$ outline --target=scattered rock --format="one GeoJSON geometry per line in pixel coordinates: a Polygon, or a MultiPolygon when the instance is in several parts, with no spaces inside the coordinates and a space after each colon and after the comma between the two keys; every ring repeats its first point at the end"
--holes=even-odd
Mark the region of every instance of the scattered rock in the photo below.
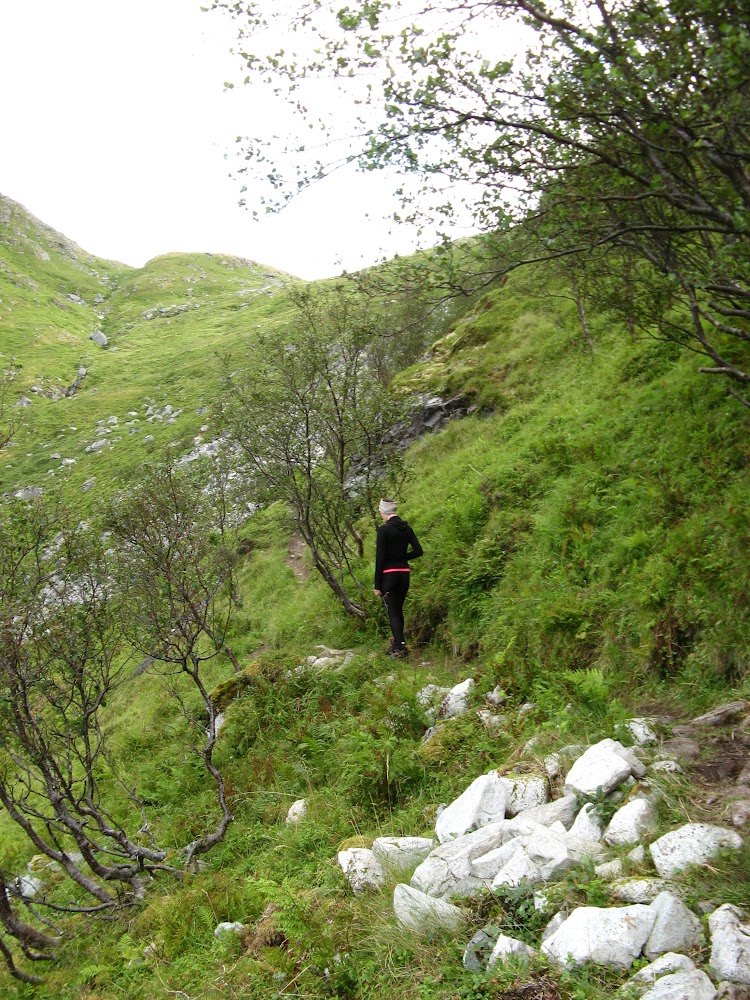
{"type": "Polygon", "coordinates": [[[629,846],[638,843],[656,829],[657,821],[657,812],[656,805],[653,799],[649,797],[632,799],[619,809],[612,818],[604,834],[604,840],[611,846],[629,846]]]}
{"type": "Polygon", "coordinates": [[[725,904],[712,913],[708,921],[711,934],[711,956],[709,962],[709,967],[714,975],[719,979],[741,984],[750,985],[750,923],[744,921],[745,913],[733,905],[725,904]]]}
{"type": "Polygon", "coordinates": [[[722,827],[700,823],[690,823],[661,837],[650,845],[650,852],[658,873],[663,876],[669,876],[677,873],[692,865],[702,864],[714,857],[720,850],[727,848],[740,849],[743,840],[738,833],[722,827]]]}
{"type": "Polygon", "coordinates": [[[576,909],[552,936],[542,943],[542,951],[565,966],[582,964],[589,962],[615,968],[628,969],[639,955],[651,932],[656,917],[650,906],[633,905],[619,908],[584,907],[576,909]]]}
{"type": "Polygon", "coordinates": [[[728,808],[728,817],[733,826],[742,828],[747,826],[750,822],[750,800],[746,799],[731,802],[728,808]]]}
{"type": "Polygon", "coordinates": [[[619,858],[614,860],[600,864],[595,866],[595,873],[597,877],[606,880],[612,880],[617,879],[622,875],[623,865],[619,858]]]}
{"type": "Polygon", "coordinates": [[[638,971],[631,979],[631,983],[641,983],[650,984],[665,975],[677,972],[689,972],[695,969],[695,965],[691,959],[684,955],[672,952],[668,952],[662,955],[647,966],[638,971]]]}
{"type": "Polygon", "coordinates": [[[14,498],[24,501],[27,501],[41,497],[43,494],[43,490],[39,487],[29,486],[17,491],[13,494],[14,498]]]}
{"type": "Polygon", "coordinates": [[[394,891],[393,907],[397,922],[402,926],[417,933],[429,933],[441,930],[456,932],[462,928],[466,919],[461,910],[455,906],[402,883],[397,885],[394,891]]]}
{"type": "Polygon", "coordinates": [[[491,823],[505,819],[508,794],[506,782],[494,770],[475,779],[462,794],[442,811],[436,822],[435,829],[438,840],[442,843],[491,823]]]}
{"type": "Polygon", "coordinates": [[[569,794],[577,792],[585,794],[594,794],[601,788],[605,794],[610,793],[631,774],[631,767],[614,749],[625,749],[616,741],[607,739],[591,747],[576,761],[566,777],[564,791],[569,794]]]}
{"type": "Polygon", "coordinates": [[[713,726],[719,726],[736,720],[750,710],[750,703],[743,700],[736,701],[724,704],[692,720],[692,725],[713,726]]]}
{"type": "Polygon", "coordinates": [[[576,818],[571,828],[571,832],[577,835],[586,837],[592,840],[601,840],[603,833],[604,824],[595,811],[595,806],[591,803],[586,803],[581,809],[576,818]]]}
{"type": "Polygon", "coordinates": [[[512,817],[531,809],[545,805],[549,797],[547,775],[530,773],[532,774],[505,774],[500,777],[500,781],[505,789],[506,795],[506,815],[512,817]]]}
{"type": "Polygon", "coordinates": [[[307,812],[307,800],[303,798],[293,802],[288,811],[285,821],[287,825],[297,823],[305,817],[307,812]]]}
{"type": "Polygon", "coordinates": [[[218,939],[227,934],[239,934],[244,929],[244,925],[239,922],[227,922],[229,921],[219,923],[214,930],[214,937],[218,939]]]}
{"type": "Polygon", "coordinates": [[[111,444],[106,437],[101,437],[85,448],[85,453],[89,454],[98,452],[111,444]]]}
{"type": "Polygon", "coordinates": [[[474,934],[464,951],[463,960],[463,966],[468,971],[482,971],[487,965],[496,943],[496,937],[483,928],[474,934]]]}
{"type": "Polygon", "coordinates": [[[657,980],[653,987],[641,996],[641,1000],[713,1000],[716,996],[716,990],[708,976],[702,971],[695,969],[691,971],[682,971],[667,975],[657,980]]]}
{"type": "Polygon", "coordinates": [[[674,885],[665,879],[653,878],[628,878],[617,881],[612,885],[611,890],[614,897],[623,902],[644,904],[651,903],[661,893],[665,891],[674,891],[674,885]]]}
{"type": "Polygon", "coordinates": [[[380,837],[373,842],[372,851],[383,868],[395,873],[411,871],[427,857],[435,847],[435,842],[432,838],[410,837],[380,837]]]}
{"type": "Polygon", "coordinates": [[[633,741],[639,746],[646,746],[658,743],[659,738],[653,727],[654,720],[643,718],[634,718],[626,721],[626,727],[633,741]]]}
{"type": "Polygon", "coordinates": [[[500,934],[489,958],[488,963],[489,969],[497,962],[512,956],[520,956],[531,957],[536,954],[535,950],[520,940],[500,934]]]}
{"type": "Polygon", "coordinates": [[[447,720],[465,714],[468,710],[468,704],[471,693],[476,684],[472,677],[467,679],[451,688],[443,699],[439,714],[440,719],[447,720]]]}
{"type": "Polygon", "coordinates": [[[662,891],[650,905],[656,916],[651,933],[644,947],[644,953],[650,960],[666,953],[688,951],[700,946],[703,942],[703,934],[699,918],[691,912],[682,900],[668,891],[662,891]]]}
{"type": "Polygon", "coordinates": [[[365,848],[351,848],[339,852],[337,857],[338,863],[349,882],[355,894],[359,895],[369,890],[381,888],[386,880],[386,874],[372,851],[365,848]]]}
{"type": "Polygon", "coordinates": [[[104,347],[108,346],[108,339],[106,335],[100,330],[96,330],[90,335],[89,339],[94,342],[97,346],[104,347]]]}

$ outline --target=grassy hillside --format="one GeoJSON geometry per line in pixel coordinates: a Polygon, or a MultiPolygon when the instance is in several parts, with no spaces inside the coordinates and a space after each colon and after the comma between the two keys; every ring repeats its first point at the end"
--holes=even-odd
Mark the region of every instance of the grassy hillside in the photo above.
{"type": "Polygon", "coordinates": [[[31,486],[52,488],[62,476],[74,491],[93,477],[98,481],[92,496],[82,496],[83,506],[136,476],[142,462],[172,446],[189,453],[196,437],[205,435],[205,411],[214,393],[217,356],[251,342],[259,329],[284,320],[284,285],[291,278],[252,262],[217,254],[169,254],[151,261],[140,270],[92,258],[7,199],[0,199],[0,210],[7,221],[0,227],[0,359],[6,368],[13,358],[20,369],[14,385],[32,404],[18,410],[26,425],[0,459],[0,491],[9,492],[31,486]],[[74,382],[81,367],[88,370],[78,390],[70,397],[52,398],[74,382]],[[101,348],[88,338],[98,329],[107,336],[107,347],[101,348]],[[101,451],[85,452],[102,435],[111,443],[101,451]]]}
{"type": "MultiPolygon", "coordinates": [[[[168,996],[260,998],[288,996],[433,1000],[551,996],[579,1000],[613,997],[626,976],[592,968],[561,973],[546,966],[496,968],[492,976],[462,970],[460,956],[470,934],[424,941],[395,927],[389,890],[355,898],[334,860],[342,844],[368,844],[376,835],[429,835],[438,807],[491,767],[530,767],[561,745],[614,735],[628,715],[649,712],[677,722],[724,698],[750,694],[750,606],[747,573],[750,461],[746,412],[669,343],[631,339],[606,316],[591,316],[593,354],[580,335],[573,306],[554,272],[519,274],[481,300],[419,364],[398,376],[402,392],[462,393],[478,405],[472,415],[411,446],[402,508],[426,549],[413,575],[406,620],[415,648],[407,662],[395,663],[383,655],[385,622],[374,598],[366,625],[350,621],[318,578],[297,579],[286,557],[290,531],[282,509],[258,512],[241,530],[241,604],[231,642],[245,670],[236,684],[230,662],[215,661],[207,680],[236,686],[217,747],[236,818],[224,843],[207,856],[207,870],[153,885],[146,900],[114,921],[59,919],[66,937],[44,986],[32,990],[0,975],[4,995],[106,1000],[168,996]],[[507,696],[499,729],[487,729],[474,710],[443,727],[432,741],[421,743],[427,724],[415,694],[427,683],[453,684],[472,676],[474,708],[499,684],[507,696]],[[355,651],[340,671],[293,672],[318,643],[355,651]],[[242,921],[254,933],[215,940],[212,929],[221,921],[242,921]],[[308,818],[296,826],[283,823],[290,803],[302,796],[309,800],[308,818]]],[[[135,271],[103,266],[75,291],[88,303],[100,286],[109,350],[89,348],[86,311],[65,342],[70,367],[91,360],[91,375],[76,398],[37,401],[21,445],[3,456],[3,489],[44,479],[51,449],[77,457],[67,482],[74,498],[90,475],[107,492],[132,479],[144,457],[170,445],[189,450],[211,400],[213,351],[251,342],[257,326],[284,321],[286,307],[279,277],[234,259],[171,254],[135,271]],[[100,454],[80,454],[100,419],[118,416],[118,427],[138,411],[141,429],[100,454]],[[176,423],[146,420],[145,405],[184,409],[176,423]],[[148,310],[187,306],[183,312],[146,319],[148,310]]],[[[108,707],[113,752],[138,783],[161,841],[176,843],[212,812],[212,795],[184,742],[184,722],[149,672],[128,681],[108,707]]],[[[748,850],[694,876],[693,893],[748,905],[748,850]]],[[[525,895],[469,905],[472,931],[492,919],[533,939],[543,927],[525,895]]],[[[689,775],[665,777],[661,823],[718,818],[689,775]]],[[[56,355],[35,327],[31,302],[13,350],[28,374],[56,355]]],[[[608,901],[608,887],[588,871],[573,871],[557,890],[571,903],[608,901]]],[[[0,853],[5,869],[20,871],[33,853],[0,814],[0,853]]],[[[43,309],[63,289],[68,259],[60,258],[53,276],[36,278],[43,309]]],[[[369,544],[360,574],[369,580],[373,554],[373,526],[362,524],[369,544]]]]}

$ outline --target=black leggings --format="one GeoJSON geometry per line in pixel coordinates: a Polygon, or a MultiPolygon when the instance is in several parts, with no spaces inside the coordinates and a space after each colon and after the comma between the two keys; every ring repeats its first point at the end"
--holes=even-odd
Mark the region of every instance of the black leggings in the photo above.
{"type": "Polygon", "coordinates": [[[403,606],[409,589],[410,577],[409,572],[395,572],[383,574],[383,599],[389,615],[390,625],[395,645],[398,649],[404,646],[404,623],[403,606]]]}

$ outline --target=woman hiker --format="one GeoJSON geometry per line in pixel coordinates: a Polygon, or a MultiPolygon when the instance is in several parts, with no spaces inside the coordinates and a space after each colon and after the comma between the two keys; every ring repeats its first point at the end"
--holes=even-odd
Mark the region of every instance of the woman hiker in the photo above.
{"type": "Polygon", "coordinates": [[[384,523],[377,528],[374,592],[377,597],[382,597],[388,611],[391,630],[393,634],[388,652],[392,657],[401,658],[405,653],[403,605],[409,588],[410,572],[409,561],[423,555],[423,550],[412,528],[397,515],[397,502],[389,499],[380,499],[379,511],[384,523]]]}

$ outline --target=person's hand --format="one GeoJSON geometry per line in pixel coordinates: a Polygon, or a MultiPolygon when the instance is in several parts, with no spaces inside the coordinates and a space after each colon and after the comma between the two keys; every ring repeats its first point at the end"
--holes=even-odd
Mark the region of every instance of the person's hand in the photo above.
{"type": "Polygon", "coordinates": [[[379,598],[383,597],[382,596],[382,592],[380,590],[376,589],[374,591],[375,596],[379,598]]]}

